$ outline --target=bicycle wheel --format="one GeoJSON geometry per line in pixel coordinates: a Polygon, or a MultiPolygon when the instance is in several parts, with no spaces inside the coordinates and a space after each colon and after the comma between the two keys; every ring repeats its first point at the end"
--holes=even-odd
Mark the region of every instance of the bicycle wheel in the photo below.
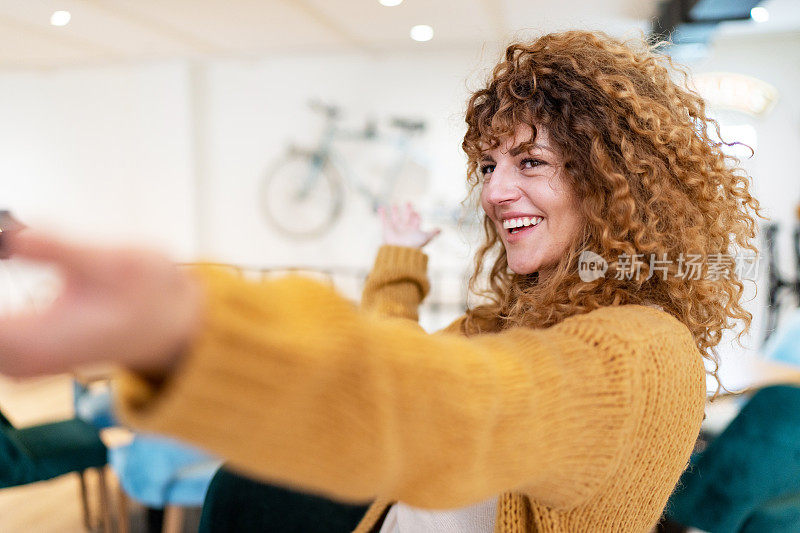
{"type": "Polygon", "coordinates": [[[328,231],[340,216],[344,198],[342,185],[336,174],[329,167],[326,162],[319,163],[314,154],[294,152],[289,154],[270,170],[263,181],[260,193],[261,208],[268,223],[281,233],[298,238],[310,238],[322,235],[328,231]]]}

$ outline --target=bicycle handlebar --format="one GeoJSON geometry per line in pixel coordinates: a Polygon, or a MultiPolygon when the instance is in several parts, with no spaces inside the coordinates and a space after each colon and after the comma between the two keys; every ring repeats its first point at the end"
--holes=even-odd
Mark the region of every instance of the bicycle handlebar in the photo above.
{"type": "Polygon", "coordinates": [[[424,121],[417,121],[409,119],[394,117],[391,121],[391,126],[409,131],[409,132],[424,131],[426,125],[424,121]]]}
{"type": "MultiPolygon", "coordinates": [[[[426,123],[423,121],[410,119],[399,117],[392,117],[389,123],[391,127],[397,128],[405,131],[411,133],[423,132],[426,128],[426,123]]],[[[318,112],[324,115],[329,119],[337,119],[341,114],[341,109],[337,106],[329,105],[319,100],[309,100],[308,105],[313,111],[318,112]]],[[[378,136],[377,121],[373,118],[368,119],[364,129],[358,136],[368,138],[374,138],[378,136]]]]}

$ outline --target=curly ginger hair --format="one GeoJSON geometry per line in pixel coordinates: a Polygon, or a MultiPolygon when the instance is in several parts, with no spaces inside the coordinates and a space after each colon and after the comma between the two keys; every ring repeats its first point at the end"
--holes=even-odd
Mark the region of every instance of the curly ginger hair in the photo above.
{"type": "Polygon", "coordinates": [[[748,329],[753,316],[742,307],[743,282],[735,268],[727,268],[725,275],[686,276],[679,259],[698,255],[706,266],[710,260],[730,261],[736,249],[758,253],[752,242],[756,232],[755,214],[761,217],[759,203],[749,192],[749,178],[711,137],[709,127],[720,128],[707,114],[703,99],[670,78],[671,60],[655,53],[643,43],[625,43],[601,33],[574,31],[543,36],[530,43],[511,43],[485,87],[475,92],[468,102],[466,114],[467,129],[462,146],[469,159],[468,180],[474,191],[482,182],[478,164],[482,154],[512,137],[519,123],[532,127],[534,140],[537,126],[544,126],[563,159],[563,175],[584,220],[584,229],[549,275],[540,280],[537,273],[522,275],[510,271],[500,237],[488,215],[483,220],[485,239],[477,253],[475,269],[470,280],[470,289],[488,300],[468,310],[464,327],[466,334],[497,330],[513,326],[550,327],[567,317],[610,305],[656,304],[689,328],[701,353],[714,365],[710,371],[716,378],[718,365],[715,348],[725,330],[741,320],[744,327],[739,337],[748,329]],[[620,269],[620,256],[630,258],[642,276],[607,276],[591,282],[581,282],[577,263],[582,250],[593,250],[609,262],[609,275],[620,269]],[[665,271],[650,272],[649,257],[671,261],[665,271]],[[491,261],[487,281],[483,273],[491,261]]]}

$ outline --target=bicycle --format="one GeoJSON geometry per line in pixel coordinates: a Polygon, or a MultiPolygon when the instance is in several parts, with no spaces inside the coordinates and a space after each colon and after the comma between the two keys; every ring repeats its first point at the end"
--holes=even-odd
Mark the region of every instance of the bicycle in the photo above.
{"type": "Polygon", "coordinates": [[[425,130],[424,122],[393,118],[390,124],[402,133],[393,140],[397,155],[385,175],[377,191],[349,167],[336,142],[342,140],[362,140],[368,142],[380,140],[375,122],[369,120],[363,130],[353,132],[341,128],[338,123],[340,112],[339,108],[317,102],[309,102],[310,108],[326,117],[323,132],[315,148],[307,149],[292,144],[265,176],[259,193],[261,208],[267,222],[282,233],[301,238],[309,238],[323,235],[341,216],[345,200],[345,194],[348,186],[367,199],[373,212],[381,205],[394,201],[394,192],[404,171],[412,163],[426,171],[428,164],[414,151],[411,138],[425,130]]]}

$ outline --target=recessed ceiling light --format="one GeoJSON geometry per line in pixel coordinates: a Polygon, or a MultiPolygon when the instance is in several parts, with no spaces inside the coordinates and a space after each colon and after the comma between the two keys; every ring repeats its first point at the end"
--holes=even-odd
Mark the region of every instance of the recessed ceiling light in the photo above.
{"type": "Polygon", "coordinates": [[[68,24],[71,18],[71,14],[67,11],[55,11],[51,16],[50,23],[54,26],[64,26],[68,24]]]}
{"type": "Polygon", "coordinates": [[[756,22],[760,23],[765,22],[769,20],[769,13],[766,8],[762,7],[753,7],[750,12],[751,18],[756,22]]]}
{"type": "Polygon", "coordinates": [[[431,40],[433,38],[434,32],[433,28],[428,25],[416,25],[411,28],[410,32],[410,36],[413,40],[422,42],[431,40]]]}
{"type": "Polygon", "coordinates": [[[404,0],[379,0],[380,4],[387,7],[392,7],[400,5],[403,1],[404,0]]]}

